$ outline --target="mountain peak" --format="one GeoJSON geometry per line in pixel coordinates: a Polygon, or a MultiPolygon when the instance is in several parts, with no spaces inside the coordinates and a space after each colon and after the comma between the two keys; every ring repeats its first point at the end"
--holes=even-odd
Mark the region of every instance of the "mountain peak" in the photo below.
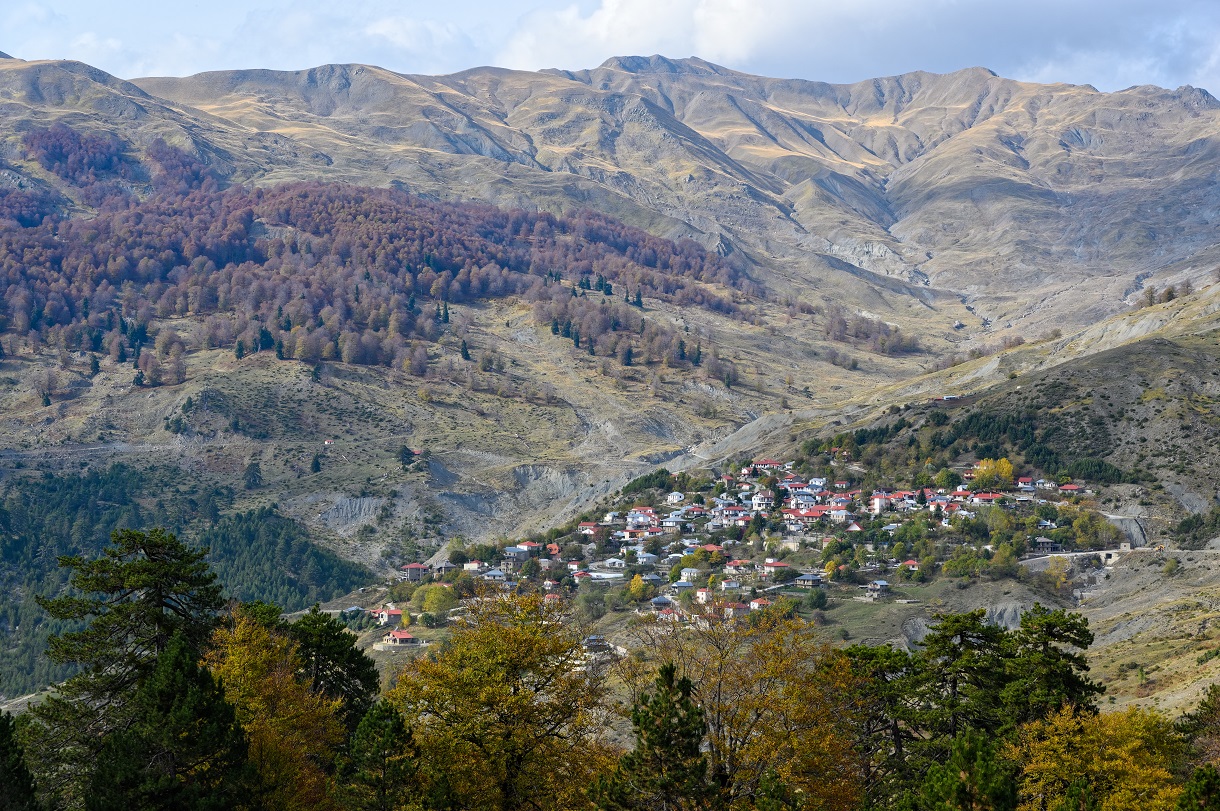
{"type": "Polygon", "coordinates": [[[697,57],[690,57],[682,59],[673,59],[657,54],[649,56],[619,56],[610,58],[600,65],[598,69],[617,70],[633,74],[646,73],[695,74],[723,74],[726,69],[697,57]]]}

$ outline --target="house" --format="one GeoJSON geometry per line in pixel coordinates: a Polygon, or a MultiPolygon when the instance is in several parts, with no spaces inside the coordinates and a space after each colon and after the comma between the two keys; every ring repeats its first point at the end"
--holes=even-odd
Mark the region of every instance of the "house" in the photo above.
{"type": "Polygon", "coordinates": [[[711,601],[713,593],[711,589],[707,588],[699,588],[696,593],[696,601],[701,604],[707,604],[711,601]]]}
{"type": "Polygon", "coordinates": [[[771,575],[776,572],[786,570],[789,568],[789,564],[781,561],[775,561],[769,560],[763,564],[763,576],[766,577],[771,575]]]}
{"type": "Polygon", "coordinates": [[[422,643],[421,641],[405,630],[392,630],[381,639],[383,644],[398,646],[416,646],[422,643]]]}
{"type": "Polygon", "coordinates": [[[1057,490],[1058,486],[1056,482],[1044,479],[1038,479],[1034,484],[1036,489],[1041,490],[1057,490]]]}
{"type": "Polygon", "coordinates": [[[402,617],[402,611],[395,608],[387,607],[382,609],[372,612],[374,616],[382,626],[389,625],[400,625],[402,617]]]}
{"type": "Polygon", "coordinates": [[[736,580],[722,580],[720,586],[722,591],[736,590],[740,588],[740,583],[736,580]]]}
{"type": "Polygon", "coordinates": [[[754,494],[751,500],[753,510],[757,512],[768,512],[774,508],[775,504],[775,495],[773,491],[769,490],[763,490],[754,494]]]}
{"type": "Polygon", "coordinates": [[[434,571],[437,575],[444,576],[450,572],[458,570],[460,568],[448,560],[446,560],[434,567],[434,571]]]}
{"type": "Polygon", "coordinates": [[[506,559],[512,560],[518,562],[523,562],[530,557],[530,553],[529,549],[518,546],[508,546],[502,551],[506,559]]]}
{"type": "Polygon", "coordinates": [[[802,588],[819,588],[822,584],[822,578],[820,574],[814,573],[806,573],[800,575],[793,581],[796,586],[802,588]]]}
{"type": "Polygon", "coordinates": [[[405,565],[400,568],[403,578],[408,581],[418,582],[426,575],[430,572],[430,567],[422,563],[411,563],[405,565]]]}
{"type": "Polygon", "coordinates": [[[756,598],[750,601],[749,608],[752,611],[757,611],[762,610],[772,605],[771,601],[766,598],[760,598],[756,598]]]}
{"type": "Polygon", "coordinates": [[[463,564],[463,570],[467,572],[472,572],[477,573],[483,571],[487,566],[481,561],[475,560],[473,561],[469,561],[463,564]]]}
{"type": "Polygon", "coordinates": [[[676,604],[675,601],[668,597],[663,595],[659,595],[650,601],[650,605],[653,610],[658,612],[663,610],[672,608],[676,604]]]}
{"type": "Polygon", "coordinates": [[[906,568],[913,572],[919,571],[920,567],[918,561],[913,559],[909,559],[899,564],[899,568],[906,568]]]}
{"type": "Polygon", "coordinates": [[[862,526],[858,522],[854,521],[850,521],[846,526],[845,531],[850,532],[862,532],[863,530],[862,526]]]}
{"type": "Polygon", "coordinates": [[[1017,485],[1017,489],[1023,492],[1034,492],[1036,488],[1032,477],[1018,477],[1016,483],[1017,485]]]}
{"type": "Polygon", "coordinates": [[[552,591],[558,587],[558,582],[550,579],[548,579],[543,582],[543,586],[544,590],[548,591],[552,591]]]}
{"type": "Polygon", "coordinates": [[[685,580],[679,580],[679,581],[672,583],[670,589],[676,593],[680,593],[688,590],[694,588],[694,584],[692,582],[685,580]]]}
{"type": "Polygon", "coordinates": [[[646,552],[636,552],[636,562],[641,565],[654,566],[658,560],[658,556],[654,554],[646,552]]]}
{"type": "Polygon", "coordinates": [[[725,572],[733,574],[742,574],[751,573],[756,570],[756,566],[753,561],[741,559],[729,561],[726,565],[725,572]]]}
{"type": "Polygon", "coordinates": [[[551,592],[544,595],[544,605],[557,605],[561,603],[563,599],[562,595],[556,592],[551,592]]]}
{"type": "Polygon", "coordinates": [[[491,569],[481,575],[482,579],[493,582],[504,582],[506,578],[505,572],[500,569],[491,569]]]}
{"type": "Polygon", "coordinates": [[[1034,540],[1033,549],[1036,553],[1043,554],[1050,554],[1061,550],[1060,544],[1050,539],[1043,536],[1039,536],[1034,540]]]}
{"type": "Polygon", "coordinates": [[[622,558],[610,558],[605,560],[603,564],[606,568],[617,569],[625,569],[627,564],[622,558]]]}
{"type": "Polygon", "coordinates": [[[619,517],[619,513],[616,511],[606,512],[600,524],[608,525],[617,521],[619,517]]]}
{"type": "Polygon", "coordinates": [[[732,619],[745,616],[750,610],[747,605],[739,602],[730,602],[723,605],[723,611],[725,619],[732,619]]]}
{"type": "Polygon", "coordinates": [[[611,646],[604,636],[600,635],[589,635],[581,643],[584,651],[592,653],[600,653],[611,651],[611,646]]]}
{"type": "Polygon", "coordinates": [[[543,547],[541,544],[531,541],[525,541],[518,544],[518,548],[525,550],[529,555],[534,556],[539,555],[543,552],[543,547]]]}
{"type": "Polygon", "coordinates": [[[879,600],[889,595],[889,585],[887,581],[883,580],[874,580],[868,584],[866,591],[866,597],[871,600],[879,600]]]}
{"type": "Polygon", "coordinates": [[[1065,484],[1059,487],[1059,492],[1068,495],[1077,495],[1082,493],[1086,490],[1082,486],[1070,483],[1069,484],[1065,484]]]}
{"type": "Polygon", "coordinates": [[[666,503],[670,505],[676,505],[681,503],[685,500],[685,496],[682,492],[670,492],[666,497],[666,503]]]}
{"type": "Polygon", "coordinates": [[[693,567],[683,567],[680,572],[680,580],[692,581],[692,582],[700,576],[700,569],[693,567]]]}
{"type": "Polygon", "coordinates": [[[578,525],[578,531],[581,535],[590,536],[594,535],[598,531],[599,525],[595,522],[580,522],[578,525]]]}

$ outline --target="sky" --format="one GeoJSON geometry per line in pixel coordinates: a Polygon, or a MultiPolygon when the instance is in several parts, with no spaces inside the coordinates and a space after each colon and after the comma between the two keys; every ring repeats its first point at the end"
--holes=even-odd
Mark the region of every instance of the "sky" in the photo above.
{"type": "Polygon", "coordinates": [[[1005,77],[1032,81],[1089,84],[1106,91],[1149,83],[1174,88],[1188,83],[1220,95],[1220,0],[799,0],[345,0],[104,0],[0,0],[0,50],[23,59],[70,58],[86,62],[122,78],[192,74],[200,71],[245,68],[300,69],[328,63],[355,62],[378,65],[401,73],[447,73],[484,65],[534,70],[542,68],[589,69],[616,55],[697,56],[737,70],[777,77],[847,82],[917,70],[941,72],[982,65],[1005,77]]]}

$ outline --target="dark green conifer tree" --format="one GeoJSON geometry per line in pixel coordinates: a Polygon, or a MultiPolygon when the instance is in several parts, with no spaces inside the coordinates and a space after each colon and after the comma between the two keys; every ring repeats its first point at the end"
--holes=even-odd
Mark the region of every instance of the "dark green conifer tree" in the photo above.
{"type": "Polygon", "coordinates": [[[225,701],[223,689],[197,661],[197,654],[180,632],[158,658],[156,668],[131,701],[135,723],[107,734],[85,797],[85,811],[153,811],[160,809],[219,811],[249,807],[256,794],[256,774],[247,760],[247,743],[233,707],[225,701]]]}
{"type": "Polygon", "coordinates": [[[390,811],[410,807],[422,795],[417,747],[401,713],[386,701],[380,701],[370,707],[360,721],[351,741],[348,754],[340,757],[337,765],[339,794],[345,808],[351,811],[390,811]]]}
{"type": "Polygon", "coordinates": [[[7,811],[36,811],[39,807],[36,797],[35,782],[25,762],[23,750],[17,738],[16,724],[12,716],[7,713],[0,713],[0,809],[7,811]]]}
{"type": "Polygon", "coordinates": [[[589,794],[597,808],[603,811],[682,811],[714,808],[717,793],[709,778],[708,760],[701,749],[706,730],[703,713],[692,697],[693,685],[688,678],[677,678],[675,665],[667,663],[660,668],[653,693],[642,696],[632,709],[632,721],[636,738],[635,748],[623,756],[612,774],[596,781],[589,794]]]}
{"type": "Polygon", "coordinates": [[[354,729],[376,698],[380,688],[380,678],[374,662],[361,650],[355,646],[356,639],[337,618],[320,611],[316,603],[304,616],[288,627],[289,634],[298,644],[303,674],[311,683],[315,692],[343,700],[345,717],[350,729],[354,729]]]}

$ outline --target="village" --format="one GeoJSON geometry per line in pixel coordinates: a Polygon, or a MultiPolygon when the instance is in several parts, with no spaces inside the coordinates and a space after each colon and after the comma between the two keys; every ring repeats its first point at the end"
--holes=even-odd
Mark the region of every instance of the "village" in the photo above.
{"type": "Polygon", "coordinates": [[[568,602],[587,619],[596,619],[608,610],[627,611],[674,623],[742,620],[767,609],[816,611],[826,607],[830,598],[876,602],[898,599],[894,587],[939,577],[1017,577],[1019,561],[1040,556],[1087,557],[1090,550],[1119,546],[1117,532],[1090,508],[1092,491],[1079,483],[1013,475],[1009,460],[984,459],[957,472],[942,470],[930,485],[907,490],[863,489],[857,479],[801,475],[795,463],[765,458],[744,462],[716,478],[697,479],[660,470],[624,488],[622,505],[568,526],[510,544],[452,549],[440,563],[411,562],[400,566],[388,594],[393,599],[368,614],[384,631],[378,649],[416,648],[426,642],[410,626],[440,627],[463,612],[462,601],[492,588],[508,591],[541,591],[548,602],[568,602]]]}

